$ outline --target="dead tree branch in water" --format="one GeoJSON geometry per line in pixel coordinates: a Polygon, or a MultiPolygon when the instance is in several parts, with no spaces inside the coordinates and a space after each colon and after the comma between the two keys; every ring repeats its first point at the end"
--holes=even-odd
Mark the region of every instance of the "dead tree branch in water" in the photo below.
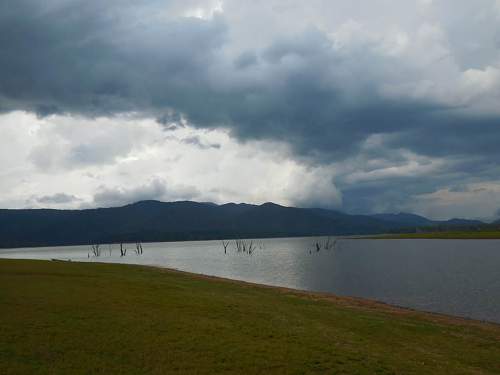
{"type": "Polygon", "coordinates": [[[123,243],[120,243],[120,256],[122,257],[126,255],[126,253],[127,249],[123,247],[123,243]]]}
{"type": "Polygon", "coordinates": [[[99,257],[101,255],[101,251],[100,246],[99,244],[93,244],[91,245],[92,253],[94,256],[95,257],[99,257]]]}
{"type": "Polygon", "coordinates": [[[253,241],[254,240],[250,241],[248,248],[248,254],[249,252],[250,256],[255,249],[255,246],[253,242],[253,241]]]}
{"type": "Polygon", "coordinates": [[[237,252],[241,252],[242,250],[242,241],[238,239],[234,241],[236,242],[235,243],[237,251],[237,252]]]}
{"type": "Polygon", "coordinates": [[[328,237],[326,243],[325,241],[324,249],[329,250],[330,248],[330,237],[328,237]]]}
{"type": "Polygon", "coordinates": [[[141,255],[143,254],[143,250],[141,242],[136,242],[136,251],[135,249],[136,255],[141,255]]]}
{"type": "MultiPolygon", "coordinates": [[[[336,245],[337,245],[338,241],[335,237],[332,242],[331,237],[328,237],[325,242],[321,241],[315,241],[313,244],[313,249],[315,248],[316,252],[320,252],[322,250],[320,249],[330,250],[335,249],[336,245]]],[[[314,250],[309,250],[309,254],[311,254],[314,250]]]]}
{"type": "Polygon", "coordinates": [[[257,246],[252,239],[249,241],[238,239],[236,241],[235,239],[235,244],[237,252],[239,253],[241,252],[250,254],[250,255],[256,250],[257,246]]]}

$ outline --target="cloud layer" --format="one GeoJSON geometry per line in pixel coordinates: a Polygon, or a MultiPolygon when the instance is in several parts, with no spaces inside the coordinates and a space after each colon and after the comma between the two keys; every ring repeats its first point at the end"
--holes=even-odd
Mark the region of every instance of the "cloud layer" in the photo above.
{"type": "Polygon", "coordinates": [[[40,207],[67,208],[119,206],[140,200],[154,199],[167,201],[193,199],[200,201],[262,203],[268,200],[290,205],[341,207],[341,194],[334,186],[334,174],[332,168],[324,166],[306,166],[293,160],[286,144],[266,141],[239,143],[222,130],[202,130],[187,126],[182,126],[166,131],[162,125],[152,119],[140,119],[133,116],[102,117],[90,119],[58,115],[42,118],[23,112],[12,112],[7,115],[0,115],[0,126],[3,130],[0,151],[0,157],[6,165],[0,172],[0,207],[40,207]]]}
{"type": "MultiPolygon", "coordinates": [[[[44,139],[32,147],[26,157],[38,168],[51,171],[100,166],[104,169],[117,164],[136,150],[147,153],[149,133],[139,126],[122,130],[109,125],[122,116],[157,120],[166,135],[177,129],[223,129],[240,142],[282,143],[287,150],[280,157],[311,172],[301,191],[281,195],[282,200],[300,204],[331,205],[332,200],[353,212],[408,209],[425,211],[428,193],[444,202],[458,187],[493,184],[498,180],[500,153],[500,8],[496,0],[343,1],[207,1],[153,0],[138,2],[50,1],[18,0],[0,4],[0,112],[27,111],[44,117],[55,114],[74,123],[72,128],[60,125],[58,130],[49,126],[44,139]],[[72,131],[79,134],[80,143],[62,133],[72,131]]],[[[224,154],[224,145],[217,140],[205,141],[198,134],[178,135],[171,139],[191,148],[224,154]]],[[[143,183],[130,190],[117,186],[116,195],[127,201],[143,183]]],[[[443,206],[434,216],[445,216],[456,212],[443,206]]],[[[487,209],[481,209],[479,215],[491,215],[487,209]]],[[[182,181],[165,183],[182,186],[182,181]]],[[[293,177],[280,183],[285,187],[293,177]]]]}

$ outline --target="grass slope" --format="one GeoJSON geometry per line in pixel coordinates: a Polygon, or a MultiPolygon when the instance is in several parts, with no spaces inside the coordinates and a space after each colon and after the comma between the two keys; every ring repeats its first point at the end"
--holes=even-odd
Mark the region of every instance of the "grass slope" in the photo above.
{"type": "Polygon", "coordinates": [[[34,261],[0,260],[0,374],[157,374],[178,373],[201,374],[304,374],[309,373],[364,374],[500,374],[500,326],[398,309],[378,304],[239,283],[150,268],[134,266],[34,261]]]}
{"type": "Polygon", "coordinates": [[[392,234],[371,237],[371,238],[382,239],[500,239],[500,231],[448,231],[446,232],[434,232],[414,233],[392,234]]]}

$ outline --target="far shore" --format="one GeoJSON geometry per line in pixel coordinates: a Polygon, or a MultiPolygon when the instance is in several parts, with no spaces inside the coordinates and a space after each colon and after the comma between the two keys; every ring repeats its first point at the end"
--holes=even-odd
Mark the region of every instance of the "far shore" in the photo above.
{"type": "Polygon", "coordinates": [[[410,233],[386,234],[367,236],[363,236],[349,237],[355,239],[460,239],[464,240],[495,239],[500,239],[500,231],[447,231],[443,232],[432,232],[410,233]]]}
{"type": "MultiPolygon", "coordinates": [[[[361,239],[500,239],[500,230],[498,231],[456,231],[434,232],[408,233],[363,234],[359,235],[346,234],[342,235],[329,234],[313,235],[300,235],[284,237],[280,236],[254,237],[248,237],[248,239],[259,240],[277,240],[287,238],[310,238],[327,237],[336,238],[340,240],[361,239]]],[[[51,248],[77,246],[90,246],[88,242],[82,243],[77,243],[40,244],[27,246],[8,246],[0,244],[0,253],[2,250],[21,249],[51,248]]],[[[228,240],[233,242],[236,238],[229,238],[188,239],[161,241],[141,241],[142,243],[183,242],[216,241],[228,240]]],[[[134,241],[123,241],[123,243],[134,243],[134,241]]],[[[103,241],[102,245],[108,245],[109,243],[103,241]]],[[[118,245],[120,242],[115,242],[111,245],[118,245]]],[[[241,238],[245,239],[246,237],[241,238]]]]}

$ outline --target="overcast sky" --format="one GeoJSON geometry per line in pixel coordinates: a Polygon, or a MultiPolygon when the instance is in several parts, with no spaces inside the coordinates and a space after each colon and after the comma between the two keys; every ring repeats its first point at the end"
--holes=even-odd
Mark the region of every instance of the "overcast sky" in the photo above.
{"type": "Polygon", "coordinates": [[[252,0],[136,0],[91,1],[87,0],[2,0],[0,4],[0,208],[48,207],[73,208],[120,205],[144,199],[263,203],[269,201],[288,205],[326,207],[357,213],[410,211],[434,218],[496,218],[500,204],[500,0],[252,0]]]}

